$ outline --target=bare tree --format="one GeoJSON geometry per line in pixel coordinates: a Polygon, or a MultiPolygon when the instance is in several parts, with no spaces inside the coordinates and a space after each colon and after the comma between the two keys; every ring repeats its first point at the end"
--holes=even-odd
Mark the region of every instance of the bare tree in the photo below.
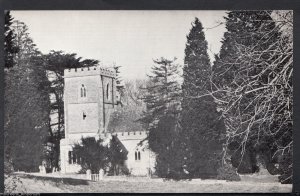
{"type": "MultiPolygon", "coordinates": [[[[263,34],[270,37],[274,35],[278,37],[275,42],[270,42],[269,39],[260,39],[255,43],[250,45],[246,45],[235,42],[234,46],[238,52],[237,57],[235,61],[227,62],[220,62],[229,68],[223,72],[230,70],[231,66],[235,64],[239,64],[238,68],[234,71],[233,78],[229,84],[222,85],[216,84],[211,78],[211,92],[200,96],[213,96],[215,101],[225,120],[227,131],[226,150],[231,141],[239,141],[243,154],[249,140],[256,145],[266,142],[263,140],[271,140],[271,144],[274,149],[273,156],[287,156],[291,157],[293,143],[292,136],[293,98],[292,100],[293,90],[292,80],[293,66],[293,45],[292,32],[293,30],[292,11],[272,12],[272,21],[265,21],[257,33],[263,34]],[[273,29],[267,29],[266,25],[275,21],[275,25],[273,29]],[[267,45],[267,47],[260,47],[263,45],[267,45]]],[[[289,168],[292,168],[292,162],[290,162],[289,168]]],[[[291,178],[290,174],[287,178],[291,178]]]]}
{"type": "Polygon", "coordinates": [[[248,45],[242,43],[234,42],[233,47],[236,52],[236,56],[228,61],[218,60],[225,68],[222,73],[213,73],[211,77],[211,86],[210,91],[205,92],[201,95],[192,97],[196,99],[207,96],[212,96],[218,105],[218,110],[221,111],[226,127],[226,141],[224,149],[224,159],[226,156],[230,142],[237,141],[243,155],[248,144],[256,146],[267,143],[273,149],[271,158],[284,159],[285,168],[283,173],[288,173],[281,182],[292,180],[292,152],[293,142],[292,138],[293,112],[293,86],[292,82],[293,72],[293,11],[277,11],[275,12],[267,12],[273,20],[263,21],[258,30],[249,34],[252,36],[262,35],[262,38],[248,45]],[[216,83],[214,77],[228,74],[231,71],[230,75],[231,79],[229,83],[216,83]],[[266,27],[271,23],[275,23],[272,29],[266,27]],[[275,41],[270,41],[271,37],[276,37],[275,41]]]}

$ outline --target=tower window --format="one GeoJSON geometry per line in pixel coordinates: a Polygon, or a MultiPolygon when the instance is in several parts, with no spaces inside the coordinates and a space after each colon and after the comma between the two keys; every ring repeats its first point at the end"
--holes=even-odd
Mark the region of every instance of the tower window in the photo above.
{"type": "Polygon", "coordinates": [[[73,151],[69,151],[68,154],[68,160],[69,164],[76,164],[80,161],[79,160],[75,154],[74,155],[73,151]]]}
{"type": "Polygon", "coordinates": [[[83,112],[83,119],[84,121],[86,117],[86,113],[84,112],[83,112]]]}
{"type": "Polygon", "coordinates": [[[77,162],[77,158],[75,154],[74,153],[72,158],[73,164],[76,164],[77,162]]]}
{"type": "Polygon", "coordinates": [[[80,93],[81,97],[86,97],[86,89],[84,85],[82,83],[81,91],[80,89],[81,95],[80,93]]]}
{"type": "Polygon", "coordinates": [[[135,158],[136,162],[137,160],[141,160],[141,156],[140,151],[136,151],[135,154],[135,158]]]}
{"type": "Polygon", "coordinates": [[[106,95],[108,101],[109,98],[109,84],[108,82],[106,89],[106,95]]]}
{"type": "Polygon", "coordinates": [[[68,154],[68,160],[69,164],[72,164],[72,151],[69,151],[68,154]]]}

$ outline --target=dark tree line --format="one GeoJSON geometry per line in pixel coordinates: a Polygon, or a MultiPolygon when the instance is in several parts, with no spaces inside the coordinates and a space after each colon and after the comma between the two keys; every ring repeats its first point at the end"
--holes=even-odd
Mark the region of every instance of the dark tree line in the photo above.
{"type": "Polygon", "coordinates": [[[165,107],[170,103],[165,94],[168,85],[157,80],[162,75],[157,67],[164,68],[159,64],[151,70],[154,76],[149,77],[150,85],[146,89],[149,95],[144,98],[147,108],[146,113],[142,119],[149,131],[149,146],[157,154],[157,174],[162,177],[175,178],[203,178],[220,176],[220,172],[227,172],[231,175],[235,173],[233,167],[240,173],[252,173],[257,172],[264,167],[272,174],[281,174],[280,181],[284,183],[292,182],[292,91],[293,52],[292,43],[292,13],[288,11],[234,11],[228,12],[225,18],[226,31],[223,39],[220,53],[215,56],[215,62],[211,66],[207,51],[207,46],[201,22],[196,18],[187,37],[183,73],[183,83],[180,89],[170,89],[170,93],[176,94],[179,98],[180,108],[176,119],[170,119],[165,107]],[[175,142],[175,146],[171,145],[175,142]]]}
{"type": "Polygon", "coordinates": [[[45,140],[49,126],[49,90],[48,92],[49,82],[46,76],[42,54],[40,53],[26,33],[26,27],[22,28],[15,28],[10,12],[6,12],[5,43],[5,66],[4,73],[5,89],[4,108],[5,116],[4,123],[5,159],[6,165],[11,167],[15,170],[36,171],[41,161],[41,156],[43,152],[43,143],[45,140]]]}
{"type": "Polygon", "coordinates": [[[69,68],[76,68],[96,65],[99,61],[90,59],[83,59],[74,53],[68,54],[61,51],[52,51],[48,54],[43,54],[39,51],[28,33],[28,27],[22,22],[13,19],[8,10],[5,14],[5,73],[4,77],[5,83],[5,96],[4,100],[5,120],[4,132],[5,136],[5,160],[14,170],[31,171],[37,171],[43,160],[47,161],[50,168],[54,167],[59,168],[59,140],[64,137],[64,123],[63,92],[64,86],[63,77],[64,69],[69,68]]]}

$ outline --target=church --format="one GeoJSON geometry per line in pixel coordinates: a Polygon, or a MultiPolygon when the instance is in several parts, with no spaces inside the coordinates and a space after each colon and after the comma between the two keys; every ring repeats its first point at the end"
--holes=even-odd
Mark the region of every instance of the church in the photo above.
{"type": "Polygon", "coordinates": [[[116,135],[119,140],[128,151],[127,158],[125,165],[128,169],[131,175],[142,176],[147,175],[154,172],[155,160],[155,155],[147,147],[147,141],[142,143],[144,145],[137,145],[142,141],[144,141],[148,134],[146,130],[124,132],[123,130],[116,130],[113,132],[108,132],[108,126],[110,117],[117,107],[121,107],[119,104],[120,96],[117,90],[116,83],[116,71],[98,66],[93,67],[77,68],[64,70],[64,96],[65,138],[60,140],[60,157],[61,173],[75,173],[79,172],[81,168],[72,152],[72,146],[80,141],[82,137],[90,137],[101,138],[108,142],[112,135],[116,135]]]}

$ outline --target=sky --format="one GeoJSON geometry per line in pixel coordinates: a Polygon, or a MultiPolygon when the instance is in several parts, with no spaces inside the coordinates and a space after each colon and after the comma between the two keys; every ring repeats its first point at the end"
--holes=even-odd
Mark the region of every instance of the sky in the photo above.
{"type": "Polygon", "coordinates": [[[153,59],[157,59],[161,57],[172,59],[176,56],[178,64],[183,65],[184,53],[186,38],[192,26],[192,23],[197,16],[202,23],[208,45],[211,62],[214,60],[214,54],[218,54],[221,46],[221,40],[225,31],[225,25],[219,23],[224,22],[225,11],[119,11],[115,11],[11,11],[11,15],[17,20],[24,22],[28,27],[30,36],[41,52],[45,54],[53,50],[61,50],[67,53],[77,53],[78,57],[95,59],[101,61],[101,64],[109,67],[114,63],[120,67],[121,75],[125,80],[131,80],[144,78],[150,71],[153,64],[153,59]]]}

